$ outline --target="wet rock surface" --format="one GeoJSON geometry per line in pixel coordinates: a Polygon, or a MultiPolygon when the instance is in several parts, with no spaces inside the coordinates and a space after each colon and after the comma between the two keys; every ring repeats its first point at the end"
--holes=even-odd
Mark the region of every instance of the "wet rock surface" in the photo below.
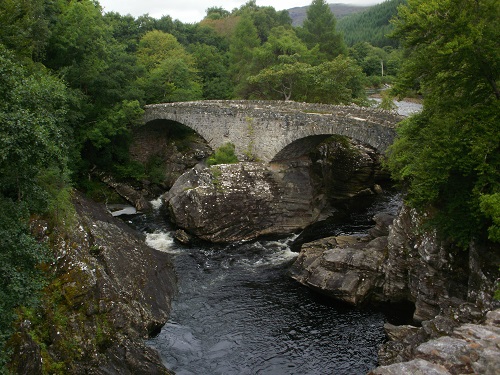
{"type": "MultiPolygon", "coordinates": [[[[53,266],[55,277],[44,293],[43,321],[38,333],[45,332],[41,338],[44,345],[42,352],[46,368],[57,369],[69,374],[168,374],[156,352],[144,344],[144,339],[157,332],[169,317],[171,301],[176,289],[175,275],[167,255],[149,248],[137,234],[124,223],[115,218],[101,206],[77,194],[74,200],[78,218],[66,235],[51,234],[56,261],[53,266]]],[[[21,339],[17,353],[25,353],[14,364],[37,362],[36,349],[21,339]],[[29,350],[19,350],[28,346],[29,350]]],[[[41,367],[31,366],[34,374],[40,373],[41,367]]]]}
{"type": "MultiPolygon", "coordinates": [[[[299,282],[320,292],[350,304],[357,305],[369,301],[373,302],[385,300],[385,296],[381,295],[381,287],[383,283],[383,276],[382,267],[387,255],[387,236],[374,237],[368,235],[364,236],[341,236],[331,237],[304,244],[298,257],[291,268],[290,272],[292,277],[299,282]]],[[[380,215],[376,218],[378,228],[384,225],[382,218],[387,220],[385,216],[380,215]]],[[[377,230],[383,232],[382,228],[377,230]]]]}

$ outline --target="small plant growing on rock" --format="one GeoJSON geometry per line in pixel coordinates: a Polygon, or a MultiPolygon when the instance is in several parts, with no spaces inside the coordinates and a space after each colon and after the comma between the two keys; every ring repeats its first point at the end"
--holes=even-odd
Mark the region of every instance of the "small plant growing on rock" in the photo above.
{"type": "Polygon", "coordinates": [[[238,159],[235,153],[235,148],[234,144],[230,143],[226,143],[217,149],[214,154],[207,159],[207,165],[210,166],[221,164],[233,164],[238,162],[238,159]]]}

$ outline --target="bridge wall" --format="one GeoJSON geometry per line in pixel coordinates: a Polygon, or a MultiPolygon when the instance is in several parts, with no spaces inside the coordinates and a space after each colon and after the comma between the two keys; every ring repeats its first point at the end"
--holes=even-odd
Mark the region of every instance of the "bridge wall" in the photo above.
{"type": "MultiPolygon", "coordinates": [[[[338,134],[352,138],[367,144],[383,153],[395,138],[395,125],[403,118],[389,112],[354,106],[338,106],[276,101],[200,101],[194,102],[167,103],[146,106],[144,119],[145,123],[161,119],[176,121],[193,129],[206,139],[210,146],[215,149],[228,142],[234,143],[237,154],[242,155],[252,154],[260,160],[267,162],[292,157],[292,153],[282,152],[288,145],[302,139],[308,139],[311,144],[311,136],[338,134]]],[[[293,149],[297,152],[302,148],[298,142],[293,149]]],[[[312,138],[320,141],[320,136],[312,138]]]]}

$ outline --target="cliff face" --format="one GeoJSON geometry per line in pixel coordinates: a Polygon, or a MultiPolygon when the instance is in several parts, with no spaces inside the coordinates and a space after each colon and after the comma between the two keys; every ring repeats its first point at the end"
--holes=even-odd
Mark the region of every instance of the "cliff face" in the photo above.
{"type": "Polygon", "coordinates": [[[498,249],[478,249],[473,245],[466,251],[454,249],[448,244],[438,240],[436,233],[423,230],[422,219],[412,210],[404,207],[396,218],[382,213],[375,217],[376,225],[369,235],[358,237],[348,236],[332,237],[304,244],[297,260],[292,268],[292,276],[301,283],[349,303],[358,304],[365,302],[394,302],[409,301],[415,304],[414,320],[419,322],[431,319],[448,307],[467,302],[475,305],[479,313],[487,311],[494,304],[492,294],[495,288],[495,278],[497,273],[494,264],[489,264],[484,254],[498,254],[498,249]]]}
{"type": "MultiPolygon", "coordinates": [[[[74,198],[78,218],[66,235],[50,234],[56,260],[50,267],[54,277],[44,292],[43,307],[38,315],[26,317],[20,334],[13,339],[17,348],[13,366],[15,373],[43,373],[94,374],[168,374],[156,352],[144,344],[144,338],[157,333],[168,318],[171,300],[175,292],[175,275],[167,255],[147,247],[134,231],[122,222],[114,218],[101,206],[78,195],[74,198]]],[[[46,228],[42,224],[37,230],[41,239],[47,238],[46,228]]]]}

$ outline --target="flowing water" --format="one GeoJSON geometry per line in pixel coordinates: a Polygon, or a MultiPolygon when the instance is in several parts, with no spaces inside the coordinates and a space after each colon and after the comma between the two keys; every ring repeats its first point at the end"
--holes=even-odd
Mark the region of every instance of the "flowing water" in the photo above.
{"type": "MultiPolygon", "coordinates": [[[[277,374],[364,374],[377,365],[377,349],[385,339],[383,325],[386,319],[382,312],[354,309],[331,303],[300,285],[288,276],[287,269],[298,254],[290,251],[289,245],[295,236],[279,240],[266,240],[220,246],[202,245],[187,247],[174,243],[171,236],[172,227],[156,212],[152,214],[136,216],[129,222],[147,233],[147,243],[154,248],[171,254],[178,274],[179,292],[173,303],[171,318],[158,336],[148,341],[149,345],[157,349],[165,365],[179,375],[196,374],[277,374]]],[[[361,232],[369,226],[369,217],[381,207],[379,203],[363,215],[353,218],[354,224],[332,229],[337,233],[361,232]]],[[[382,205],[394,205],[394,198],[382,205]]]]}

